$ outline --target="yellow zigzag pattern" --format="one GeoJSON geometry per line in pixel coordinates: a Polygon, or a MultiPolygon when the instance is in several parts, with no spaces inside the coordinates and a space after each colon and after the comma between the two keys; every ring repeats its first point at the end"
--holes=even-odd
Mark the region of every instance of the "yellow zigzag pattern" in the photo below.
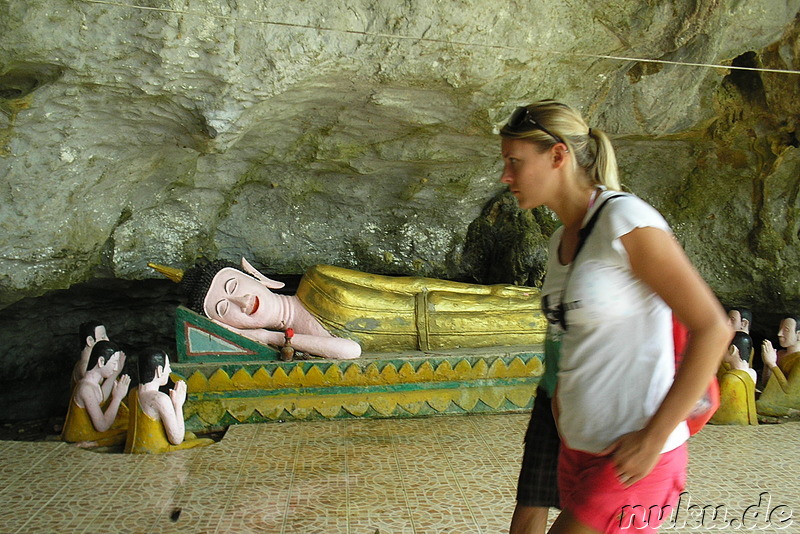
{"type": "Polygon", "coordinates": [[[472,411],[480,401],[493,410],[504,408],[506,399],[519,408],[526,408],[534,395],[535,387],[527,384],[517,386],[493,386],[430,390],[413,390],[393,392],[320,395],[283,395],[272,397],[240,398],[222,399],[189,403],[185,407],[185,417],[196,415],[208,425],[217,425],[228,413],[240,422],[245,422],[256,412],[266,420],[331,418],[347,416],[363,417],[372,407],[375,417],[411,416],[423,413],[430,413],[426,406],[438,413],[457,411],[456,407],[468,412],[472,411]]]}
{"type": "Polygon", "coordinates": [[[435,368],[426,360],[415,370],[408,361],[398,369],[391,363],[386,363],[381,370],[376,363],[370,363],[363,369],[357,364],[332,363],[324,373],[318,365],[313,365],[305,372],[300,365],[293,367],[287,375],[283,367],[276,367],[271,374],[262,366],[252,375],[242,367],[231,376],[222,369],[218,369],[207,378],[202,372],[196,371],[186,380],[188,392],[193,393],[262,389],[277,389],[302,387],[363,386],[445,381],[465,381],[469,380],[537,377],[543,375],[543,364],[539,358],[532,358],[526,363],[516,356],[508,365],[498,357],[489,366],[484,359],[480,359],[473,365],[466,360],[461,360],[453,367],[449,361],[444,361],[435,368]]]}

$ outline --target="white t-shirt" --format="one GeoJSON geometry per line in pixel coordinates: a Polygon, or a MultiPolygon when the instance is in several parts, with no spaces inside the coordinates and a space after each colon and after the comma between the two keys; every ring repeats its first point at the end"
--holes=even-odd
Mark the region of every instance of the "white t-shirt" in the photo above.
{"type": "MultiPolygon", "coordinates": [[[[556,230],[550,240],[547,273],[542,289],[543,303],[549,319],[562,300],[568,303],[565,318],[568,329],[563,333],[556,396],[560,412],[558,426],[562,439],[569,448],[597,454],[623,435],[643,428],[657,409],[671,386],[675,370],[671,311],[661,298],[633,274],[628,257],[620,238],[638,227],[655,227],[671,233],[669,226],[657,211],[638,197],[626,194],[614,199],[604,208],[573,265],[560,265],[558,252],[563,226],[556,230]]],[[[690,435],[685,421],[669,436],[662,453],[680,446],[690,435]]],[[[609,196],[621,194],[613,191],[602,191],[582,222],[584,226],[609,196]]]]}

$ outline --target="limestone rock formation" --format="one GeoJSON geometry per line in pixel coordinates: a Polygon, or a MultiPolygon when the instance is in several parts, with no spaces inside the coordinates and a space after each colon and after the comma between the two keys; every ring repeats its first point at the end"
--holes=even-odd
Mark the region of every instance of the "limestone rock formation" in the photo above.
{"type": "Polygon", "coordinates": [[[201,256],[234,259],[244,254],[269,273],[300,274],[312,263],[328,263],[386,274],[414,274],[459,279],[536,283],[541,277],[544,241],[554,222],[548,213],[520,214],[501,194],[497,127],[519,103],[555,96],[581,109],[593,125],[610,132],[618,148],[624,185],[662,210],[695,263],[724,302],[747,304],[756,310],[800,310],[798,229],[800,78],[797,74],[689,66],[680,63],[800,70],[798,0],[609,1],[495,0],[341,0],[333,3],[320,0],[6,0],[0,12],[0,308],[59,289],[104,278],[132,281],[155,277],[146,267],[148,260],[185,267],[201,256]],[[520,236],[505,248],[489,236],[520,236]]]}
{"type": "MultiPolygon", "coordinates": [[[[797,77],[601,58],[606,55],[701,63],[729,63],[744,56],[755,66],[797,69],[796,22],[799,0],[716,0],[709,2],[574,2],[551,17],[553,2],[409,1],[400,4],[370,0],[331,2],[186,1],[12,0],[0,6],[0,175],[3,179],[0,258],[0,304],[102,276],[136,279],[150,277],[147,260],[187,266],[196,256],[250,256],[273,272],[298,273],[311,263],[324,262],[388,273],[410,273],[459,278],[476,269],[461,262],[467,227],[499,190],[497,143],[492,131],[517,103],[555,95],[581,108],[595,124],[618,137],[627,184],[673,217],[676,229],[717,289],[734,296],[751,266],[792,264],[779,248],[797,239],[786,210],[795,210],[797,157],[790,154],[796,142],[797,77]],[[699,247],[710,236],[726,238],[733,227],[744,238],[745,249],[699,247]]],[[[764,287],[784,287],[781,280],[763,280],[764,287]]]]}

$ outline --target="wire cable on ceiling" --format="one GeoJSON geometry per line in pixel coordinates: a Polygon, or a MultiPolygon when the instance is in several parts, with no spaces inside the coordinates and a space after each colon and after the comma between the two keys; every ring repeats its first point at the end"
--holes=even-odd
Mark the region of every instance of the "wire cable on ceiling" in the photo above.
{"type": "Polygon", "coordinates": [[[494,44],[410,36],[405,35],[328,27],[263,19],[258,19],[193,11],[136,5],[106,0],[80,0],[85,3],[96,4],[134,9],[161,12],[189,16],[207,17],[239,23],[249,23],[345,34],[401,41],[408,41],[423,42],[470,48],[495,49],[522,52],[532,52],[567,56],[628,62],[635,62],[727,70],[737,70],[784,74],[800,74],[798,70],[752,67],[696,62],[674,61],[669,60],[574,52],[562,52],[550,50],[531,48],[526,48],[494,44]]]}

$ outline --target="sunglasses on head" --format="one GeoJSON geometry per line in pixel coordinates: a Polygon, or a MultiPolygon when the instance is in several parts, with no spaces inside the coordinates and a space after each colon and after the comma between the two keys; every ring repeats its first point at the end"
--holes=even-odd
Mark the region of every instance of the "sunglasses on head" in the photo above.
{"type": "Polygon", "coordinates": [[[559,143],[565,143],[562,139],[549,131],[534,119],[532,112],[526,107],[518,107],[512,114],[503,130],[509,133],[522,133],[534,130],[540,130],[547,134],[559,143]]]}

